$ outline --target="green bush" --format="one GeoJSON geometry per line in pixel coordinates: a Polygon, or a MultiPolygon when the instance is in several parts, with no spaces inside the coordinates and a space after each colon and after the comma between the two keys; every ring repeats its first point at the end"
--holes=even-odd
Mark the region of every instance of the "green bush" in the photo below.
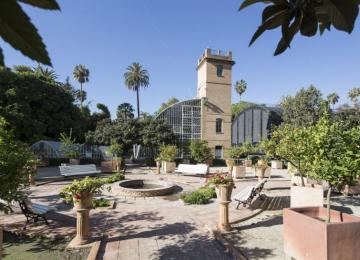
{"type": "Polygon", "coordinates": [[[203,204],[207,204],[211,198],[216,198],[216,193],[214,188],[206,186],[199,188],[197,191],[191,192],[186,193],[182,194],[180,198],[186,203],[191,204],[199,205],[203,204]]]}
{"type": "Polygon", "coordinates": [[[125,179],[125,176],[123,174],[115,173],[110,177],[106,178],[103,179],[104,183],[108,183],[109,184],[117,182],[125,179]]]}
{"type": "Polygon", "coordinates": [[[105,207],[109,207],[110,205],[110,201],[104,198],[99,198],[101,199],[93,199],[92,202],[92,208],[105,207]]]}
{"type": "Polygon", "coordinates": [[[211,149],[208,146],[208,142],[204,140],[192,140],[190,143],[189,147],[191,154],[192,158],[198,163],[204,163],[208,160],[212,159],[213,155],[212,157],[211,149]]]}
{"type": "Polygon", "coordinates": [[[177,149],[176,145],[164,145],[166,146],[161,146],[160,149],[159,159],[163,161],[170,162],[175,162],[177,149]]]}

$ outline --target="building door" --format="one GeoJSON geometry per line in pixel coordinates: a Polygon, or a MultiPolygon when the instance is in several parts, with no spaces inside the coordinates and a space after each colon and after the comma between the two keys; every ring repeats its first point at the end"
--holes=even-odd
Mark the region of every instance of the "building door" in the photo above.
{"type": "Polygon", "coordinates": [[[215,159],[219,159],[223,158],[223,147],[221,146],[215,146],[215,159]]]}

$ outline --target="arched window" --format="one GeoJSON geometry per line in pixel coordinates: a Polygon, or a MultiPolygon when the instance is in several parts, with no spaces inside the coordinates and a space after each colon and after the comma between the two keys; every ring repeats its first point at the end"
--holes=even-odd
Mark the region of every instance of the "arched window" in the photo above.
{"type": "Polygon", "coordinates": [[[216,133],[223,133],[223,120],[219,118],[217,118],[216,121],[216,133]]]}

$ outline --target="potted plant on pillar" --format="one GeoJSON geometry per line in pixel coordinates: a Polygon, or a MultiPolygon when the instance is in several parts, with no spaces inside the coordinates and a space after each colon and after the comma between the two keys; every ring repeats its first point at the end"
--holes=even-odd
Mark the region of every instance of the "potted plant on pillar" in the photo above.
{"type": "Polygon", "coordinates": [[[232,191],[234,188],[234,182],[231,176],[232,175],[225,175],[225,176],[218,173],[212,177],[207,180],[207,184],[210,186],[214,186],[216,191],[218,201],[220,206],[219,213],[218,229],[226,231],[229,231],[231,228],[229,222],[229,215],[228,206],[231,201],[231,197],[232,191]]]}
{"type": "Polygon", "coordinates": [[[163,168],[166,173],[172,173],[174,172],[176,168],[176,164],[175,162],[177,149],[176,145],[164,145],[160,147],[160,152],[159,156],[161,159],[163,168]]]}
{"type": "Polygon", "coordinates": [[[77,230],[76,237],[70,242],[70,246],[78,246],[86,244],[90,241],[89,222],[89,212],[92,207],[92,199],[95,194],[99,194],[102,190],[105,183],[104,180],[97,178],[90,178],[88,176],[81,180],[75,180],[70,184],[64,187],[60,194],[65,197],[69,196],[73,197],[74,207],[77,213],[77,230]]]}
{"type": "Polygon", "coordinates": [[[242,156],[245,156],[244,165],[246,167],[252,167],[253,163],[250,155],[256,152],[256,148],[249,142],[245,142],[241,147],[242,152],[242,156]]]}
{"type": "Polygon", "coordinates": [[[206,164],[210,165],[212,162],[213,157],[211,151],[211,150],[208,146],[208,142],[204,140],[192,140],[190,143],[189,147],[192,158],[198,163],[201,164],[206,164]]]}
{"type": "Polygon", "coordinates": [[[79,165],[80,163],[80,151],[79,146],[80,145],[76,144],[76,139],[72,137],[72,129],[70,129],[70,131],[69,135],[62,133],[60,135],[60,143],[61,141],[60,149],[64,154],[64,155],[68,157],[69,159],[70,164],[79,165]]]}
{"type": "Polygon", "coordinates": [[[347,185],[356,184],[360,171],[360,157],[359,153],[360,137],[360,126],[349,129],[343,126],[341,122],[332,122],[329,115],[325,115],[316,125],[308,127],[310,133],[308,141],[312,151],[308,164],[309,174],[312,178],[319,180],[326,180],[329,184],[329,188],[327,194],[327,209],[320,207],[284,209],[284,245],[285,253],[290,257],[298,259],[357,259],[360,254],[360,249],[358,239],[358,235],[360,232],[360,218],[355,216],[346,214],[335,210],[330,210],[330,197],[332,189],[341,190],[347,185]]]}
{"type": "Polygon", "coordinates": [[[245,177],[246,173],[246,167],[241,163],[240,158],[244,156],[244,151],[242,147],[232,147],[227,151],[227,155],[230,159],[233,164],[232,170],[231,174],[233,178],[238,178],[245,177]]]}

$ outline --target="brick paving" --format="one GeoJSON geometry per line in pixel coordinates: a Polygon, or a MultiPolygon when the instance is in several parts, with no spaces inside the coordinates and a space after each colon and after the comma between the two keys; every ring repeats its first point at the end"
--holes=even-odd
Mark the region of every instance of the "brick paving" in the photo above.
{"type": "MultiPolygon", "coordinates": [[[[127,179],[161,179],[174,182],[179,186],[179,192],[171,196],[148,198],[127,198],[117,195],[115,185],[111,192],[105,191],[102,196],[116,201],[116,207],[112,209],[96,209],[91,211],[91,224],[93,236],[99,239],[103,236],[105,242],[100,251],[99,259],[229,259],[233,259],[215,240],[209,231],[215,227],[218,216],[218,206],[215,200],[206,205],[184,205],[179,199],[180,191],[191,191],[205,184],[205,179],[200,177],[181,176],[168,174],[164,175],[153,175],[153,169],[143,168],[138,168],[127,174],[127,179]]],[[[75,231],[75,213],[73,209],[63,204],[58,196],[59,190],[71,181],[59,181],[39,186],[33,187],[29,190],[30,196],[34,202],[41,203],[56,207],[57,211],[49,215],[50,227],[40,224],[30,225],[26,233],[39,234],[50,236],[73,236],[75,231]]],[[[6,229],[14,231],[20,231],[25,219],[20,213],[9,216],[0,216],[0,222],[5,224],[6,229]]],[[[278,171],[278,176],[267,183],[265,188],[271,190],[275,187],[286,189],[291,183],[286,179],[283,171],[278,171]]],[[[230,203],[230,222],[253,214],[253,209],[243,208],[236,210],[236,203],[230,203]]],[[[256,184],[257,180],[250,171],[246,179],[236,180],[235,194],[245,187],[256,184]]],[[[57,175],[52,173],[47,176],[45,171],[41,174],[46,178],[52,178],[57,175]]],[[[220,169],[212,169],[213,172],[220,169]]]]}

